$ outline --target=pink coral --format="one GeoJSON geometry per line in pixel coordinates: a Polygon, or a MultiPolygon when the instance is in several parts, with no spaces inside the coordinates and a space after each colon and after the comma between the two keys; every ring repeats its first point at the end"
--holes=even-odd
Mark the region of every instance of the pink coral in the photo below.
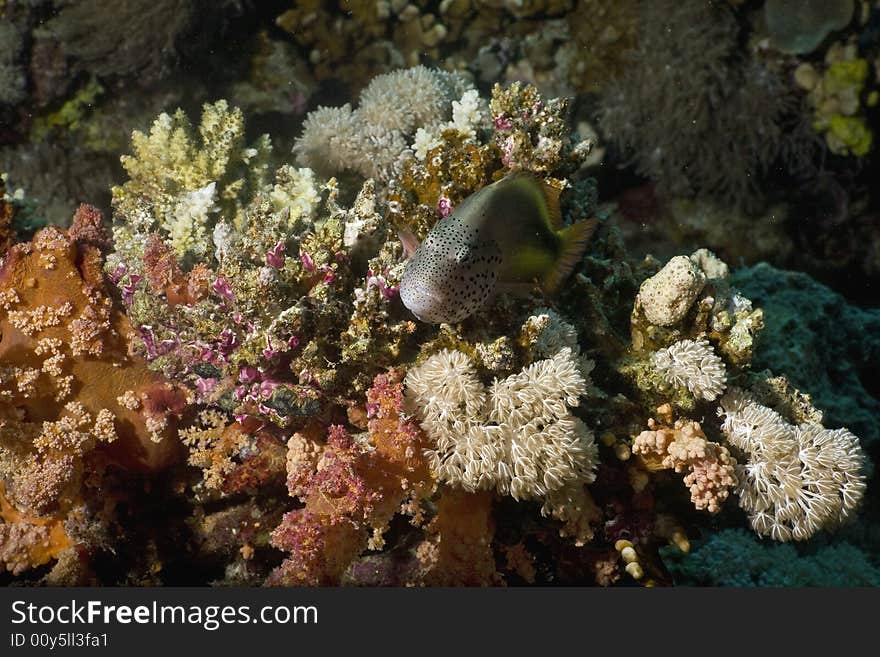
{"type": "Polygon", "coordinates": [[[267,583],[311,585],[338,583],[345,570],[366,547],[379,548],[383,543],[382,535],[393,515],[404,506],[416,512],[419,504],[406,504],[433,490],[433,483],[424,456],[425,438],[417,424],[403,416],[402,372],[392,371],[377,376],[366,397],[366,409],[350,413],[351,417],[366,417],[370,444],[354,440],[342,425],[331,425],[326,430],[326,440],[321,444],[319,427],[311,425],[293,437],[288,444],[288,490],[306,506],[287,513],[272,535],[272,544],[291,553],[284,563],[272,573],[267,583]]]}
{"type": "MultiPolygon", "coordinates": [[[[691,501],[697,509],[717,513],[737,482],[735,468],[736,462],[730,455],[726,447],[708,440],[697,422],[688,420],[677,420],[673,426],[662,425],[652,418],[648,422],[649,429],[635,437],[632,449],[633,453],[641,456],[649,470],[672,469],[677,473],[688,472],[683,481],[691,493],[691,501]]],[[[671,408],[668,404],[657,409],[661,418],[668,423],[672,421],[671,408]]]]}

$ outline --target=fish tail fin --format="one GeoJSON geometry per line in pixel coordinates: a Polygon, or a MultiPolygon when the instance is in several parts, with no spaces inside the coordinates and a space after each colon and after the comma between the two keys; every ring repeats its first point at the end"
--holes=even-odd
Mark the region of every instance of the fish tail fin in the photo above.
{"type": "Polygon", "coordinates": [[[544,278],[542,286],[546,293],[552,293],[557,290],[581,260],[588,244],[598,225],[598,219],[594,217],[581,221],[563,229],[557,233],[561,241],[560,253],[553,267],[544,278]]]}

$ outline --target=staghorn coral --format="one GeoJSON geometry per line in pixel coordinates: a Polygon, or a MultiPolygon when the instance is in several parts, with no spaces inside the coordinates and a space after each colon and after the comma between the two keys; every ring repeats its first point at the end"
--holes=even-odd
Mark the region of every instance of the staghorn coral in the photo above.
{"type": "Polygon", "coordinates": [[[850,517],[863,496],[866,484],[863,472],[864,455],[859,446],[858,439],[846,429],[829,430],[818,424],[792,425],[776,412],[750,399],[741,389],[733,388],[721,399],[719,413],[724,419],[721,429],[730,443],[747,455],[747,460],[737,468],[739,504],[748,514],[753,529],[760,535],[769,536],[778,541],[805,540],[821,529],[833,527],[850,517]]]}

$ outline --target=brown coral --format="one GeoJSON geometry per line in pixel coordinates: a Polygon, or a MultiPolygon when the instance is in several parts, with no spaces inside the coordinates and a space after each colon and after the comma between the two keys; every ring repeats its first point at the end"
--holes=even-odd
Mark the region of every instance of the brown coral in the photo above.
{"type": "Polygon", "coordinates": [[[114,459],[128,466],[150,469],[161,468],[175,459],[177,448],[172,436],[175,412],[180,412],[185,401],[143,363],[128,356],[128,343],[132,332],[126,319],[114,309],[103,287],[100,251],[84,241],[101,243],[102,237],[92,213],[78,212],[69,234],[52,226],[37,232],[32,242],[15,245],[9,251],[0,270],[0,296],[4,301],[0,316],[0,358],[5,366],[0,401],[26,413],[28,423],[54,422],[69,402],[81,404],[83,411],[102,420],[120,439],[107,449],[114,459]],[[117,401],[121,391],[131,391],[144,402],[138,409],[126,408],[117,401]]]}

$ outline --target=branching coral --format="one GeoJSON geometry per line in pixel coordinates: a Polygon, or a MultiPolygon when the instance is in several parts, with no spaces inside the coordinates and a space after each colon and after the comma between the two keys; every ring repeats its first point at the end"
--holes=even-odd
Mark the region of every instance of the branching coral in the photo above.
{"type": "Polygon", "coordinates": [[[737,467],[739,504],[748,512],[752,527],[757,533],[781,541],[807,539],[821,529],[832,527],[851,516],[861,500],[865,490],[864,457],[857,438],[846,429],[830,430],[815,424],[792,425],[776,412],[755,402],[739,389],[731,389],[721,400],[719,412],[724,419],[722,429],[729,442],[747,455],[747,460],[737,467]]]}
{"type": "Polygon", "coordinates": [[[659,416],[666,426],[660,424],[652,418],[648,422],[649,430],[641,433],[633,439],[632,453],[639,455],[650,470],[673,469],[677,473],[687,472],[683,480],[691,495],[691,501],[697,509],[717,513],[737,482],[735,471],[736,462],[725,447],[707,439],[698,422],[678,419],[671,427],[672,408],[668,405],[658,408],[659,416]]]}

